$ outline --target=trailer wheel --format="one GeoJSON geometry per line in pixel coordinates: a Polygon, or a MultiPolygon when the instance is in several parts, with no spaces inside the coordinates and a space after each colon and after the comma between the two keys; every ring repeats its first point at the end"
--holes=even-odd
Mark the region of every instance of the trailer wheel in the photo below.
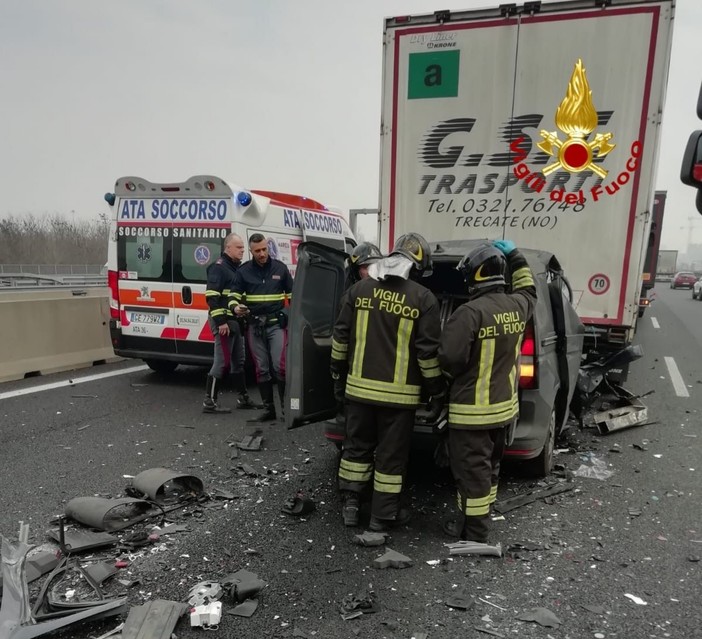
{"type": "Polygon", "coordinates": [[[536,458],[522,462],[522,468],[524,473],[531,477],[545,477],[549,475],[552,468],[556,434],[556,411],[555,406],[550,417],[547,435],[542,451],[536,458]]]}
{"type": "Polygon", "coordinates": [[[169,374],[175,371],[178,365],[176,362],[166,360],[150,359],[146,359],[145,362],[149,368],[153,371],[157,373],[164,374],[169,374]]]}

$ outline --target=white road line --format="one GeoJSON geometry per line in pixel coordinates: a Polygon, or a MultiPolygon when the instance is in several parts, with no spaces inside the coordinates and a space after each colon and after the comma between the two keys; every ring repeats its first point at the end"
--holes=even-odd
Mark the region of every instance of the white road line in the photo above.
{"type": "Polygon", "coordinates": [[[675,361],[673,357],[665,357],[665,361],[669,374],[670,378],[677,396],[682,397],[689,397],[689,393],[682,377],[675,361]]]}
{"type": "Polygon", "coordinates": [[[65,380],[58,382],[52,383],[0,393],[0,400],[41,392],[67,386],[71,386],[79,384],[116,376],[148,370],[148,366],[142,365],[93,375],[65,380]]]}
{"type": "Polygon", "coordinates": [[[656,317],[651,317],[651,321],[653,325],[654,328],[659,329],[660,327],[660,325],[656,317]]]}

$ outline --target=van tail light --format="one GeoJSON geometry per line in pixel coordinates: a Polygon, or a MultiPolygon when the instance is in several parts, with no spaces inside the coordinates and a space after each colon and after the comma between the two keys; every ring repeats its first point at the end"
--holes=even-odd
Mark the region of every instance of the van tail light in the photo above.
{"type": "Polygon", "coordinates": [[[108,270],[108,286],[110,290],[110,298],[109,302],[110,308],[110,318],[117,320],[120,318],[119,305],[119,298],[118,275],[118,271],[108,270]]]}
{"type": "Polygon", "coordinates": [[[519,387],[525,389],[533,389],[537,387],[537,371],[536,344],[533,323],[529,322],[526,327],[521,346],[520,364],[519,387]]]}

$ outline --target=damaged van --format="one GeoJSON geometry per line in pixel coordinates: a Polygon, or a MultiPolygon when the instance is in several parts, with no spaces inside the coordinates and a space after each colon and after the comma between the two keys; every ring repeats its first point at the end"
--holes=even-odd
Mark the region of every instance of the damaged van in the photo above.
{"type": "MultiPolygon", "coordinates": [[[[556,256],[551,253],[519,247],[533,272],[538,296],[533,318],[527,325],[521,348],[519,387],[520,416],[513,441],[505,453],[507,459],[519,460],[527,474],[545,476],[551,471],[555,441],[568,421],[570,403],[576,388],[582,353],[585,329],[572,305],[572,291],[556,256]]],[[[340,446],[345,436],[343,423],[334,419],[336,411],[332,381],[329,371],[333,326],[344,289],[344,266],[348,256],[344,252],[313,242],[300,244],[292,301],[288,348],[286,406],[286,426],[293,428],[309,422],[324,421],[325,436],[340,446]]],[[[452,240],[432,244],[433,274],[420,282],[434,292],[439,302],[442,327],[456,308],[468,300],[464,281],[456,267],[463,256],[481,241],[473,240],[452,240]]],[[[426,423],[419,410],[415,431],[417,437],[430,442],[434,439],[434,424],[426,423]]]]}

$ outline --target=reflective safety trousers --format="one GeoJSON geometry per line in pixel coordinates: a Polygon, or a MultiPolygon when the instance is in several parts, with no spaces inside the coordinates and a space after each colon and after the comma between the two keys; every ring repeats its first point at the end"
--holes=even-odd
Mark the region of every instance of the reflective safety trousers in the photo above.
{"type": "Polygon", "coordinates": [[[439,305],[435,297],[428,289],[413,281],[391,276],[383,282],[368,278],[353,285],[344,295],[333,333],[331,372],[347,378],[345,393],[349,400],[392,407],[415,408],[419,405],[422,386],[431,394],[441,393],[445,383],[439,367],[437,356],[440,333],[439,305]]]}

